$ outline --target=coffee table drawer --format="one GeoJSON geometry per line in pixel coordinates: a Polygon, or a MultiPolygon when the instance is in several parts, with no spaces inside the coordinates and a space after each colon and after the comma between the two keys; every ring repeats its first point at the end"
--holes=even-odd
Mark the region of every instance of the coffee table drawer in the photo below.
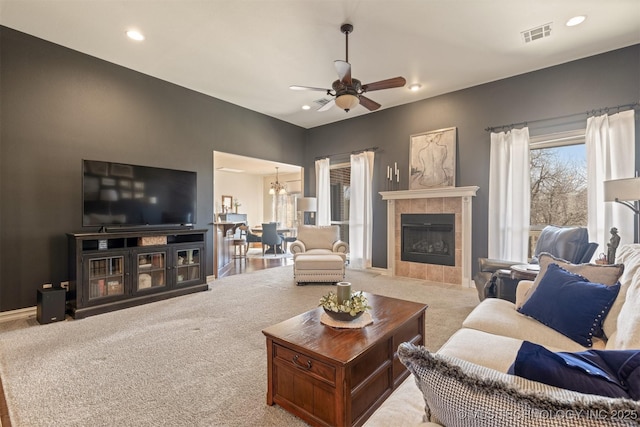
{"type": "Polygon", "coordinates": [[[336,372],[334,367],[307,355],[276,344],[274,344],[274,353],[275,359],[283,362],[286,367],[287,365],[305,372],[308,375],[324,381],[335,386],[336,372]]]}

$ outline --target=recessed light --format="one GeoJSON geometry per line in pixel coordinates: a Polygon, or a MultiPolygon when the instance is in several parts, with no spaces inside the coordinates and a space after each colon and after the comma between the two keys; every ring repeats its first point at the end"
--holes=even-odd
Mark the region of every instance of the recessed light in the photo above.
{"type": "Polygon", "coordinates": [[[303,105],[302,108],[304,110],[310,110],[311,107],[308,105],[303,105]]]}
{"type": "Polygon", "coordinates": [[[586,18],[587,17],[582,15],[580,16],[576,16],[571,18],[566,22],[566,26],[573,27],[571,26],[576,26],[584,22],[586,18]]]}
{"type": "Polygon", "coordinates": [[[132,39],[138,41],[142,41],[145,39],[144,35],[140,32],[136,30],[130,30],[126,32],[127,36],[132,39]]]}
{"type": "Polygon", "coordinates": [[[412,91],[418,91],[421,87],[421,85],[416,83],[417,84],[413,84],[409,86],[408,85],[408,89],[412,91]]]}

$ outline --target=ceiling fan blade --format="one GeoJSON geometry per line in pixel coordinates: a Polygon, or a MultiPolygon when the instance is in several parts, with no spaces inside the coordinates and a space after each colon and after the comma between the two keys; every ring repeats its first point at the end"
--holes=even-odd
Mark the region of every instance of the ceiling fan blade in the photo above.
{"type": "Polygon", "coordinates": [[[332,99],[332,100],[328,102],[316,111],[321,112],[326,111],[332,108],[335,104],[335,99],[332,99]]]}
{"type": "Polygon", "coordinates": [[[362,95],[359,96],[360,103],[361,105],[371,111],[374,111],[381,107],[381,104],[378,103],[362,95]]]}
{"type": "Polygon", "coordinates": [[[313,87],[292,85],[288,87],[293,90],[298,90],[300,91],[305,90],[318,91],[322,91],[326,92],[330,90],[329,89],[313,87]]]}
{"type": "Polygon", "coordinates": [[[388,79],[363,85],[361,90],[364,92],[393,88],[405,86],[406,82],[405,78],[401,77],[397,77],[388,79]]]}
{"type": "Polygon", "coordinates": [[[352,81],[351,74],[351,66],[348,62],[340,60],[336,60],[334,63],[336,69],[340,80],[347,85],[351,85],[352,81]]]}

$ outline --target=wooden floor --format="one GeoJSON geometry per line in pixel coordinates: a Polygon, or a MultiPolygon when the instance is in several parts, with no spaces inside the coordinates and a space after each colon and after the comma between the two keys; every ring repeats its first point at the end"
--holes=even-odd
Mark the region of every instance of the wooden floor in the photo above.
{"type": "Polygon", "coordinates": [[[293,258],[274,258],[272,259],[268,257],[262,258],[247,258],[235,259],[231,268],[224,276],[228,276],[277,267],[288,265],[293,265],[293,258]]]}
{"type": "MultiPolygon", "coordinates": [[[[250,258],[236,259],[233,266],[225,276],[235,275],[255,271],[288,265],[293,265],[293,259],[279,258],[269,259],[268,257],[263,259],[257,258],[250,258]]],[[[2,385],[2,380],[0,377],[0,427],[11,427],[12,425],[9,417],[7,404],[2,385]]]]}

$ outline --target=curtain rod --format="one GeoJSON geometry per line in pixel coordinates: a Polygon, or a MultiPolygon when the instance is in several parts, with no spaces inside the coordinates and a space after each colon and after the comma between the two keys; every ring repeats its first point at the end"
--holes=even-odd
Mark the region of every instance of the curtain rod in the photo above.
{"type": "Polygon", "coordinates": [[[581,113],[577,113],[561,116],[543,119],[540,119],[516,123],[505,125],[489,127],[485,128],[485,131],[490,132],[497,130],[512,129],[517,126],[526,126],[530,123],[535,123],[554,120],[568,118],[582,115],[593,116],[615,110],[619,113],[623,109],[633,109],[640,106],[640,102],[635,102],[633,103],[620,105],[612,107],[605,107],[587,111],[581,113]]]}
{"type": "Polygon", "coordinates": [[[319,160],[321,159],[328,158],[345,155],[348,154],[357,154],[368,151],[377,151],[379,147],[375,146],[377,147],[371,147],[363,149],[353,151],[349,152],[338,153],[330,155],[326,155],[315,157],[315,160],[319,160]]]}

